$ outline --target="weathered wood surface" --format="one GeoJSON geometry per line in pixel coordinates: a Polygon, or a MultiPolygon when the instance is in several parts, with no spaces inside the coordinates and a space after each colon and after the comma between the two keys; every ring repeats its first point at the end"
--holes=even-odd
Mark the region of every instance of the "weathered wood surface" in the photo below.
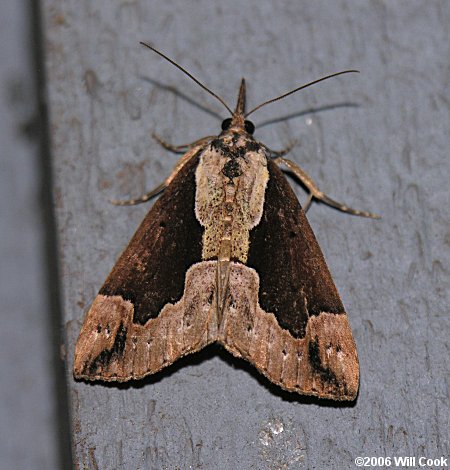
{"type": "Polygon", "coordinates": [[[71,399],[76,468],[105,469],[169,469],[352,468],[356,456],[424,456],[436,458],[448,454],[448,386],[449,172],[449,41],[450,7],[447,2],[269,1],[130,1],[44,0],[49,98],[64,301],[68,380],[71,399]],[[343,77],[319,85],[255,114],[256,136],[272,148],[281,148],[292,139],[301,139],[290,157],[303,166],[331,196],[357,207],[382,213],[382,221],[353,218],[316,203],[308,214],[349,314],[361,361],[361,387],[356,406],[335,405],[296,397],[272,387],[249,366],[216,349],[188,358],[154,378],[132,386],[104,386],[73,382],[71,375],[73,348],[86,309],[150,205],[124,209],[110,205],[108,198],[137,196],[163,180],[176,160],[151,139],[151,130],[178,144],[218,132],[223,108],[175,69],[138,45],[140,39],[154,43],[233,104],[241,76],[247,77],[250,104],[256,104],[313,78],[347,68],[359,68],[363,74],[343,77]]]}
{"type": "Polygon", "coordinates": [[[58,315],[58,285],[57,281],[55,231],[52,225],[52,201],[49,181],[50,162],[45,139],[46,127],[38,92],[43,84],[40,63],[39,19],[37,2],[20,0],[12,2],[0,2],[0,214],[0,377],[0,469],[33,470],[37,469],[56,470],[68,467],[62,462],[69,462],[69,429],[66,411],[64,366],[60,358],[60,340],[57,333],[60,329],[61,319],[58,315]]]}

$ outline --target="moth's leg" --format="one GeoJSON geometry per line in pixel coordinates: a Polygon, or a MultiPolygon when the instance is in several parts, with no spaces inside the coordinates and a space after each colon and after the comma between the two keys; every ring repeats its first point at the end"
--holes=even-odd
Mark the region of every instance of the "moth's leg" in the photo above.
{"type": "Polygon", "coordinates": [[[381,216],[365,211],[357,210],[349,207],[342,203],[336,201],[332,199],[320,190],[310,176],[295,163],[282,157],[278,157],[273,160],[280,166],[284,164],[306,187],[309,192],[309,196],[304,208],[305,213],[310,206],[313,198],[321,201],[326,204],[343,212],[358,216],[379,219],[381,216]]]}
{"type": "Polygon", "coordinates": [[[312,202],[313,197],[312,193],[309,193],[306,201],[303,206],[303,209],[305,213],[308,211],[310,206],[312,202]]]}
{"type": "Polygon", "coordinates": [[[146,202],[164,190],[172,181],[187,161],[195,155],[199,146],[192,149],[186,153],[179,159],[172,172],[166,180],[155,188],[149,192],[143,195],[138,198],[127,200],[109,200],[112,204],[120,206],[126,206],[135,205],[146,202]]]}
{"type": "Polygon", "coordinates": [[[214,136],[208,136],[197,140],[189,144],[178,145],[176,146],[166,141],[159,136],[153,132],[152,136],[163,148],[177,154],[183,154],[187,151],[193,148],[208,142],[216,137],[214,136]]]}
{"type": "Polygon", "coordinates": [[[266,150],[274,157],[282,157],[289,153],[298,143],[298,142],[299,141],[295,140],[290,143],[283,149],[279,151],[273,150],[268,147],[265,145],[263,145],[266,150]]]}
{"type": "Polygon", "coordinates": [[[118,200],[112,199],[108,201],[115,205],[120,206],[128,206],[135,205],[146,202],[164,190],[168,185],[166,180],[155,188],[149,192],[137,198],[128,200],[118,200]]]}

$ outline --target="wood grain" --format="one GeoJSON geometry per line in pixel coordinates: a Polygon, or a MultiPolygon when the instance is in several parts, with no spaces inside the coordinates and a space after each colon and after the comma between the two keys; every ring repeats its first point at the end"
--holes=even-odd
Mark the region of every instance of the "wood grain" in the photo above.
{"type": "Polygon", "coordinates": [[[280,3],[243,1],[234,9],[219,1],[128,2],[43,0],[49,105],[64,305],[67,358],[71,358],[84,314],[117,257],[149,208],[115,208],[107,199],[137,196],[164,180],[176,160],[149,137],[152,130],[178,145],[219,132],[223,109],[172,67],[138,46],[138,40],[148,40],[176,59],[228,101],[234,101],[240,78],[246,76],[249,107],[323,74],[350,68],[361,69],[361,75],[339,77],[251,115],[256,127],[255,138],[278,150],[295,138],[301,141],[289,156],[317,180],[321,189],[340,201],[381,213],[383,221],[357,220],[315,203],[307,214],[350,316],[361,366],[361,388],[355,407],[324,405],[277,391],[239,360],[214,349],[182,360],[182,367],[174,366],[140,386],[115,387],[72,382],[70,359],[67,364],[73,421],[73,440],[76,468],[237,468],[313,468],[351,468],[356,455],[409,455],[437,457],[448,453],[448,311],[449,221],[448,188],[449,121],[448,32],[450,9],[446,2],[359,2],[355,0],[300,2],[287,0],[280,3]]]}

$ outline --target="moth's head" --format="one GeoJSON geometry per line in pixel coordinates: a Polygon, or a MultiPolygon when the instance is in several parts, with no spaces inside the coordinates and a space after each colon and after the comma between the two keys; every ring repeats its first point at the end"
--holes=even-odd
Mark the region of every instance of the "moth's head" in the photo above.
{"type": "Polygon", "coordinates": [[[242,132],[243,131],[250,135],[253,135],[255,128],[254,124],[250,121],[245,119],[246,101],[246,87],[245,80],[243,77],[241,83],[236,107],[234,112],[231,118],[226,118],[222,123],[222,131],[226,131],[231,129],[242,132]]]}
{"type": "Polygon", "coordinates": [[[253,135],[255,128],[254,124],[250,121],[243,118],[243,116],[234,116],[231,118],[227,118],[223,120],[221,125],[222,131],[226,131],[231,130],[240,131],[244,130],[248,135],[253,135]]]}

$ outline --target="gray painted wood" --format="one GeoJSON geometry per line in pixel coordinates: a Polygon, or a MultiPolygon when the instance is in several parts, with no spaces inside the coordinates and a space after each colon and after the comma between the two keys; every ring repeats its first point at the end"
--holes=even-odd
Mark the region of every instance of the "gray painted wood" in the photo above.
{"type": "Polygon", "coordinates": [[[450,8],[448,2],[271,1],[128,1],[44,0],[49,102],[64,302],[67,364],[73,419],[73,441],[77,468],[114,469],[205,468],[209,469],[352,468],[356,456],[424,456],[436,458],[448,454],[448,386],[449,160],[449,40],[450,8]],[[233,105],[241,76],[247,77],[250,103],[254,105],[304,82],[338,70],[357,67],[363,74],[336,78],[254,114],[258,138],[273,148],[280,148],[293,139],[301,140],[291,155],[332,196],[353,206],[382,213],[382,221],[358,219],[315,204],[308,215],[349,313],[361,361],[361,388],[356,406],[337,406],[295,397],[270,386],[248,366],[215,349],[186,360],[141,385],[120,387],[74,383],[70,372],[75,341],[86,309],[150,205],[118,209],[107,202],[109,198],[137,196],[162,181],[177,160],[151,140],[152,130],[178,144],[220,131],[220,120],[206,110],[225,116],[221,106],[167,63],[137,45],[139,40],[148,40],[182,64],[233,105]]]}
{"type": "Polygon", "coordinates": [[[63,364],[59,358],[59,342],[57,338],[61,320],[57,318],[57,283],[49,282],[52,260],[56,259],[47,255],[56,252],[51,235],[51,198],[46,171],[48,162],[42,152],[44,140],[40,131],[45,128],[44,120],[39,119],[40,109],[37,97],[38,80],[36,70],[37,29],[33,27],[39,20],[32,15],[32,2],[20,0],[12,2],[0,2],[0,190],[0,297],[1,301],[0,354],[0,469],[33,470],[37,469],[56,470],[64,468],[64,449],[69,449],[67,427],[63,409],[65,381],[63,364]],[[64,444],[59,453],[60,441],[64,444]]]}

